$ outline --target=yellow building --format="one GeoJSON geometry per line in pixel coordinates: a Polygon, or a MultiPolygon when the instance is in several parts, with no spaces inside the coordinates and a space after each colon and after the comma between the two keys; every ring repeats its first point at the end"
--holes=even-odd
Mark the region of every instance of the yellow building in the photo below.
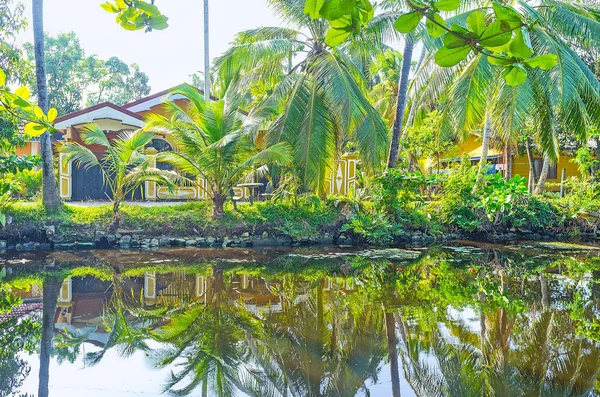
{"type": "MultiPolygon", "coordinates": [[[[168,116],[163,105],[166,100],[172,101],[185,110],[189,105],[186,97],[171,92],[182,86],[177,86],[121,106],[107,102],[92,106],[57,118],[54,126],[62,133],[64,141],[72,141],[83,144],[80,133],[85,125],[93,122],[100,126],[109,139],[115,139],[121,132],[140,128],[144,126],[144,117],[151,113],[168,116]]],[[[65,155],[61,154],[59,172],[60,176],[59,187],[61,198],[68,201],[105,200],[109,198],[110,193],[105,186],[100,170],[96,168],[86,169],[62,161],[65,155]]],[[[197,180],[197,186],[181,186],[172,193],[163,187],[157,186],[155,182],[147,182],[142,190],[130,197],[135,200],[191,200],[206,199],[206,180],[197,180]]],[[[331,169],[335,169],[334,178],[328,177],[327,183],[331,194],[346,194],[356,183],[356,168],[359,160],[353,155],[344,155],[331,169]]],[[[168,136],[159,134],[148,147],[147,153],[154,154],[158,152],[176,150],[168,136]]],[[[234,198],[239,200],[248,199],[251,193],[247,187],[239,186],[233,188],[234,198]]],[[[101,146],[87,145],[89,149],[99,157],[103,155],[105,149],[101,146]]],[[[37,147],[30,145],[22,149],[23,154],[33,153],[37,147]]],[[[156,164],[159,168],[166,165],[156,164]]],[[[241,182],[257,182],[251,180],[241,182]]]]}
{"type": "MultiPolygon", "coordinates": [[[[499,150],[496,148],[490,147],[488,151],[488,162],[492,165],[494,172],[499,172],[506,176],[507,174],[506,170],[510,167],[510,171],[509,176],[519,175],[529,179],[530,166],[528,158],[526,154],[522,154],[512,155],[512,158],[508,158],[504,150],[499,150]]],[[[558,191],[561,180],[565,180],[571,177],[579,177],[580,173],[576,164],[572,161],[573,157],[565,153],[561,153],[557,162],[551,165],[548,175],[547,182],[547,189],[553,191],[558,191]]],[[[481,137],[472,133],[465,141],[457,144],[455,148],[444,155],[442,162],[446,166],[452,162],[460,161],[464,153],[469,154],[471,160],[474,164],[480,160],[482,152],[481,137]]],[[[543,157],[534,152],[534,165],[537,176],[541,171],[543,161],[543,157]]]]}

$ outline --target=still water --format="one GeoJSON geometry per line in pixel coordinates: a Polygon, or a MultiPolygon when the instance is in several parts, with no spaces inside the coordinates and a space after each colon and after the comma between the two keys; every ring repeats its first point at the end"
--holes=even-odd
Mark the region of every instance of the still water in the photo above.
{"type": "Polygon", "coordinates": [[[313,250],[179,249],[138,252],[92,251],[41,254],[1,255],[0,320],[0,396],[160,396],[164,395],[261,396],[600,396],[600,250],[590,247],[545,244],[502,247],[469,244],[416,250],[313,250]]]}

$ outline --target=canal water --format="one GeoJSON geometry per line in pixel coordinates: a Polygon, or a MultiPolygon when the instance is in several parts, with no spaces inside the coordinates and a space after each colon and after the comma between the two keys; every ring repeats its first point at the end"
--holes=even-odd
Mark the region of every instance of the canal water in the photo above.
{"type": "Polygon", "coordinates": [[[0,254],[0,396],[161,396],[165,395],[228,396],[600,396],[600,250],[596,247],[548,243],[490,246],[466,242],[460,245],[415,249],[356,250],[339,248],[321,249],[177,249],[146,251],[86,251],[39,253],[0,254]]]}

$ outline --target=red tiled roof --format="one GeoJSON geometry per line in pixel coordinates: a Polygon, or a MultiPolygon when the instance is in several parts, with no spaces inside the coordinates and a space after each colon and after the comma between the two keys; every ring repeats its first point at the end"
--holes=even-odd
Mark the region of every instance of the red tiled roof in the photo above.
{"type": "Polygon", "coordinates": [[[16,318],[22,318],[31,313],[37,311],[42,310],[43,306],[42,302],[32,302],[28,303],[24,303],[13,308],[13,310],[8,313],[0,314],[0,323],[16,318]]]}

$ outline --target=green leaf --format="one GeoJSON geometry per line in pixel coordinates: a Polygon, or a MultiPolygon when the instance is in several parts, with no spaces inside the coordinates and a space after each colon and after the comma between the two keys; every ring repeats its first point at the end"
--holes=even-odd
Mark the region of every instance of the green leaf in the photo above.
{"type": "Polygon", "coordinates": [[[537,56],[533,57],[524,61],[524,64],[529,67],[535,68],[539,68],[543,70],[548,70],[555,66],[557,62],[557,56],[553,54],[544,54],[537,56]]]}
{"type": "Polygon", "coordinates": [[[468,15],[467,20],[467,25],[470,31],[474,32],[479,38],[486,28],[485,15],[479,11],[475,11],[468,15]]]}
{"type": "Polygon", "coordinates": [[[515,57],[520,58],[528,58],[532,55],[532,50],[527,31],[523,28],[515,32],[515,36],[510,43],[510,51],[515,57]]]}
{"type": "Polygon", "coordinates": [[[448,67],[453,66],[464,60],[467,57],[471,50],[471,46],[462,46],[464,47],[451,48],[443,47],[435,53],[435,56],[434,56],[436,64],[443,67],[448,67]]]}
{"type": "Polygon", "coordinates": [[[446,24],[445,20],[438,14],[440,13],[436,13],[432,15],[433,21],[429,19],[426,20],[426,26],[429,33],[432,37],[437,38],[442,36],[446,32],[443,28],[446,24]]]}
{"type": "Polygon", "coordinates": [[[151,17],[160,15],[160,12],[157,6],[151,4],[144,1],[135,1],[135,6],[140,10],[151,17]]]}
{"type": "Polygon", "coordinates": [[[326,1],[320,10],[320,16],[330,21],[336,20],[346,15],[350,14],[353,10],[357,0],[326,0],[326,1]]]}
{"type": "Polygon", "coordinates": [[[167,28],[169,26],[167,22],[169,18],[163,15],[158,15],[160,16],[153,17],[149,20],[148,24],[150,28],[157,30],[163,30],[167,28]]]}
{"type": "Polygon", "coordinates": [[[33,122],[29,122],[24,126],[24,130],[25,134],[31,137],[37,137],[41,135],[46,131],[46,127],[42,125],[33,122]]]}
{"type": "Polygon", "coordinates": [[[5,72],[1,69],[0,70],[0,87],[4,86],[6,82],[6,76],[5,72]]]}
{"type": "Polygon", "coordinates": [[[516,10],[511,7],[502,4],[497,1],[493,1],[493,7],[494,13],[496,17],[499,21],[505,21],[509,23],[511,30],[523,24],[522,18],[520,14],[516,10]]]}
{"type": "Polygon", "coordinates": [[[409,33],[415,29],[418,25],[422,18],[422,14],[416,10],[411,12],[400,15],[394,24],[395,29],[401,33],[409,33]]]}
{"type": "Polygon", "coordinates": [[[521,85],[526,82],[527,77],[527,73],[523,66],[519,64],[515,64],[504,69],[503,76],[505,79],[507,85],[512,86],[516,86],[521,85]]]}
{"type": "Polygon", "coordinates": [[[488,56],[487,58],[489,63],[493,65],[500,66],[505,66],[510,65],[515,62],[514,61],[513,59],[504,57],[500,57],[496,55],[497,56],[488,56]]]}
{"type": "Polygon", "coordinates": [[[45,119],[45,115],[43,111],[39,106],[35,106],[34,109],[34,114],[37,118],[41,119],[45,119]]]}
{"type": "Polygon", "coordinates": [[[340,28],[331,26],[327,33],[325,39],[325,43],[331,47],[335,47],[345,42],[347,38],[351,35],[352,31],[351,26],[345,27],[340,28]]]}
{"type": "MultiPolygon", "coordinates": [[[[0,225],[4,227],[5,225],[6,227],[6,219],[7,221],[6,215],[2,212],[0,212],[0,225]]],[[[6,275],[4,274],[1,276],[3,277],[6,275]]],[[[2,270],[5,271],[5,269],[2,270]]]]}
{"type": "Polygon", "coordinates": [[[506,29],[506,25],[502,25],[502,21],[497,20],[490,24],[483,32],[480,36],[479,39],[480,44],[486,47],[494,47],[503,45],[507,43],[511,40],[512,36],[512,31],[506,29]]]}
{"type": "MultiPolygon", "coordinates": [[[[466,45],[465,41],[459,37],[451,33],[447,33],[444,37],[443,42],[445,47],[450,48],[456,48],[461,47],[466,45]]],[[[466,29],[458,25],[453,25],[450,30],[459,34],[464,35],[468,33],[466,29]]]]}
{"type": "Polygon", "coordinates": [[[316,19],[320,17],[320,11],[324,4],[325,4],[325,0],[307,0],[305,4],[304,13],[307,15],[312,19],[316,19]]]}
{"type": "Polygon", "coordinates": [[[48,113],[48,121],[49,123],[53,123],[56,118],[58,114],[57,109],[55,108],[51,108],[48,113]]]}
{"type": "Polygon", "coordinates": [[[115,6],[114,4],[108,2],[104,4],[101,4],[101,7],[106,11],[110,13],[116,13],[120,12],[120,9],[115,6]]]}
{"type": "Polygon", "coordinates": [[[15,94],[25,100],[28,100],[30,97],[30,92],[27,87],[23,86],[21,86],[15,90],[15,94]]]}
{"type": "Polygon", "coordinates": [[[460,0],[440,0],[435,3],[434,2],[434,7],[439,10],[446,11],[453,11],[460,7],[460,0]]]}

